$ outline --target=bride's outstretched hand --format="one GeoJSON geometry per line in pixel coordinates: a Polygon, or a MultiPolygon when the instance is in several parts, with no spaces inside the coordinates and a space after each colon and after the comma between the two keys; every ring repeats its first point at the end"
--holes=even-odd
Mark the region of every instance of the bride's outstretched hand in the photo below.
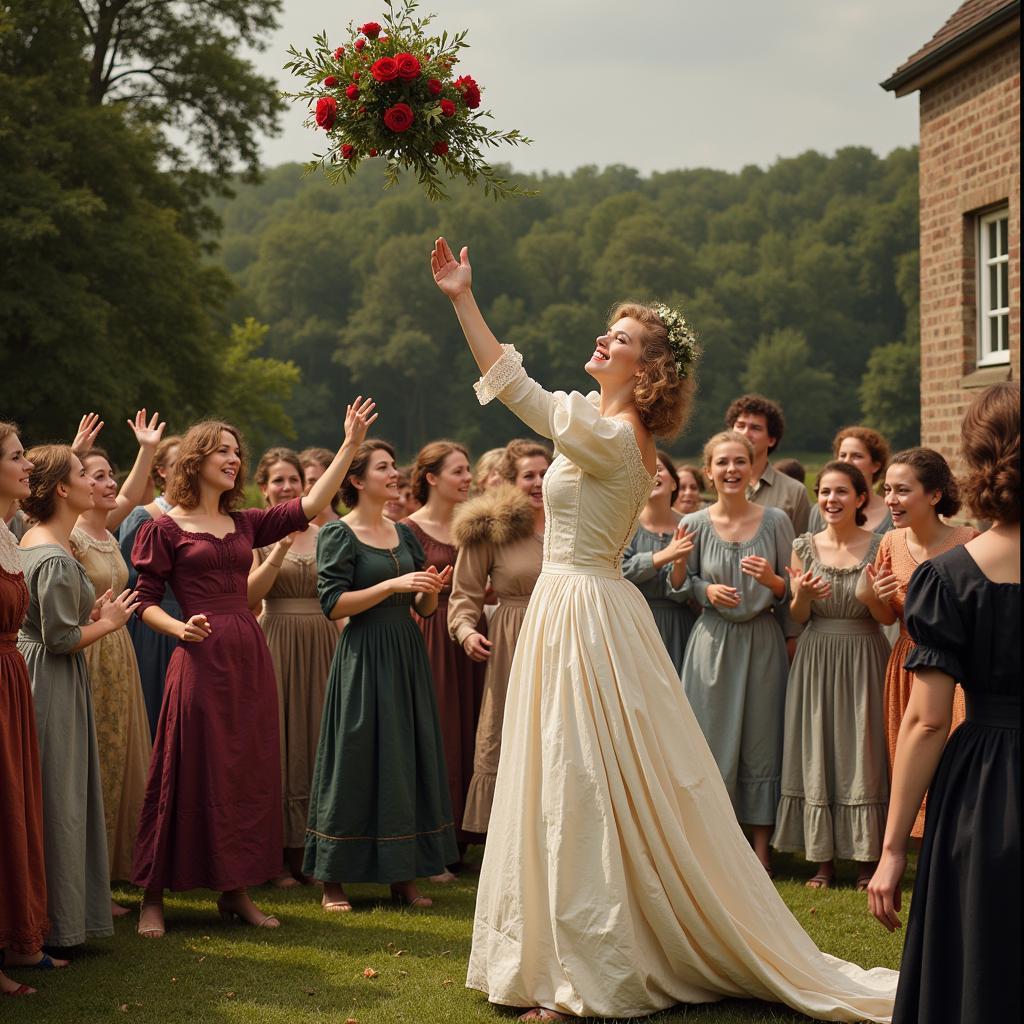
{"type": "Polygon", "coordinates": [[[471,291],[472,281],[472,272],[468,257],[468,247],[463,247],[457,261],[445,238],[438,237],[431,255],[431,269],[435,282],[441,291],[451,299],[471,291]]]}

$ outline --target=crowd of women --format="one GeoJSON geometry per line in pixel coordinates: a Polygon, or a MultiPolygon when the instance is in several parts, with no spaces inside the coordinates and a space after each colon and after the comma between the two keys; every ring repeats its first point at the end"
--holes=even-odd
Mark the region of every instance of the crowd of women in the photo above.
{"type": "MultiPolygon", "coordinates": [[[[544,443],[519,438],[476,459],[457,441],[432,441],[403,469],[388,442],[364,439],[375,417],[372,401],[350,405],[339,450],[270,448],[257,462],[254,479],[263,503],[245,509],[246,455],[243,437],[230,424],[206,420],[173,437],[144,409],[129,423],[140,452],[122,484],[97,438],[104,425],[93,413],[83,418],[73,442],[24,448],[14,423],[0,426],[0,772],[5,839],[0,857],[0,942],[6,970],[66,967],[54,951],[113,933],[112,918],[130,913],[110,898],[112,880],[142,889],[138,934],[155,939],[164,935],[163,891],[213,889],[221,915],[267,929],[280,925],[250,898],[250,886],[320,886],[324,912],[350,912],[345,883],[379,882],[408,907],[431,907],[418,882],[449,883],[463,870],[466,846],[485,842],[490,822],[512,657],[543,559],[544,477],[554,455],[544,443]]],[[[706,441],[701,465],[679,464],[659,450],[656,479],[620,568],[643,594],[757,857],[771,876],[772,849],[798,852],[814,865],[808,887],[835,885],[837,860],[854,862],[857,889],[867,891],[886,847],[890,786],[917,665],[938,668],[966,683],[964,666],[919,658],[903,617],[908,584],[918,566],[974,539],[977,530],[950,522],[962,510],[959,484],[942,454],[920,446],[892,454],[884,437],[864,425],[841,429],[815,482],[813,505],[804,486],[769,462],[786,429],[781,408],[761,395],[744,395],[728,407],[723,431],[706,441]]],[[[996,497],[972,484],[969,512],[1005,524],[1019,521],[1019,476],[996,497]]],[[[980,586],[969,556],[958,561],[954,587],[980,586]]],[[[1007,384],[992,390],[1004,420],[1020,393],[1007,384]]],[[[991,763],[998,744],[977,741],[969,756],[991,763]]],[[[961,688],[942,739],[965,719],[961,688]]],[[[913,806],[912,835],[922,836],[927,807],[913,806]]],[[[0,973],[5,994],[33,991],[0,973]]]]}

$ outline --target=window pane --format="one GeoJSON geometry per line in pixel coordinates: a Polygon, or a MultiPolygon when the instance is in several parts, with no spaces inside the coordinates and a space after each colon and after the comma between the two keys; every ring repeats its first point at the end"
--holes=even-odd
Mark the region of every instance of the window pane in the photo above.
{"type": "Polygon", "coordinates": [[[1008,253],[1008,218],[1002,218],[999,222],[999,241],[998,254],[1003,255],[1008,253]]]}
{"type": "Polygon", "coordinates": [[[1005,314],[999,317],[999,332],[998,351],[1008,351],[1008,315],[1005,314]]]}
{"type": "Polygon", "coordinates": [[[1008,301],[1008,274],[1009,264],[1007,260],[999,264],[999,275],[1000,289],[998,299],[999,308],[1007,308],[1009,304],[1008,301]]]}
{"type": "Polygon", "coordinates": [[[998,297],[998,276],[999,266],[995,264],[990,264],[987,268],[989,279],[987,301],[987,308],[991,310],[999,308],[998,297]]]}

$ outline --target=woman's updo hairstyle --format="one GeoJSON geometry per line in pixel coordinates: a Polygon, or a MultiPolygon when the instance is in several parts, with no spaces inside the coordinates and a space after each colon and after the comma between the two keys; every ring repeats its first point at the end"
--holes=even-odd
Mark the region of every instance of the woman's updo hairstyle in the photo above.
{"type": "Polygon", "coordinates": [[[541,443],[526,439],[512,439],[500,452],[500,458],[494,466],[506,482],[514,483],[518,475],[518,462],[523,458],[544,457],[550,465],[552,458],[550,450],[541,443]]]}
{"type": "Polygon", "coordinates": [[[658,448],[656,454],[657,460],[665,469],[669,476],[672,486],[672,491],[669,505],[674,504],[678,495],[680,488],[679,474],[669,454],[658,448]]]}
{"type": "Polygon", "coordinates": [[[151,480],[157,492],[166,491],[170,482],[162,473],[166,473],[170,454],[173,449],[180,446],[182,439],[181,435],[171,435],[163,438],[158,444],[154,453],[153,460],[150,471],[151,480]]]}
{"type": "Polygon", "coordinates": [[[271,468],[278,462],[285,462],[296,470],[303,488],[305,487],[305,472],[299,456],[291,449],[287,447],[271,447],[261,457],[254,475],[254,482],[261,488],[269,484],[271,468]]]}
{"type": "Polygon", "coordinates": [[[945,458],[938,452],[932,449],[923,447],[915,447],[897,453],[891,458],[890,465],[906,465],[912,469],[918,481],[926,492],[941,492],[941,496],[934,509],[937,515],[948,517],[954,515],[959,511],[961,504],[957,482],[945,458]]]}
{"type": "Polygon", "coordinates": [[[840,429],[833,439],[832,448],[834,459],[838,459],[840,450],[843,440],[850,437],[857,439],[864,445],[873,461],[879,464],[879,468],[871,482],[875,484],[884,479],[884,475],[890,459],[890,446],[883,435],[871,428],[857,425],[852,425],[840,429]]]}
{"type": "Polygon", "coordinates": [[[982,519],[1003,523],[1018,523],[1021,517],[1020,492],[1020,386],[1018,382],[1002,382],[991,386],[980,393],[969,406],[962,423],[962,452],[969,471],[963,485],[965,499],[974,515],[982,519]]]}
{"type": "Polygon", "coordinates": [[[690,366],[686,377],[680,377],[676,367],[676,358],[668,339],[668,328],[652,307],[642,303],[622,302],[614,308],[609,318],[609,327],[622,318],[629,317],[639,322],[644,328],[640,361],[641,373],[634,388],[634,401],[642,423],[655,436],[670,439],[678,435],[691,413],[696,386],[695,362],[690,366]]]}
{"type": "Polygon", "coordinates": [[[56,489],[58,485],[69,481],[75,457],[70,445],[47,444],[34,447],[26,453],[26,459],[34,465],[29,476],[30,495],[20,500],[20,507],[28,517],[37,522],[45,522],[51,519],[55,513],[57,500],[56,489]]]}
{"type": "Polygon", "coordinates": [[[226,432],[232,435],[238,447],[240,463],[232,488],[222,493],[219,500],[219,511],[227,515],[244,500],[245,473],[247,454],[242,436],[237,428],[223,421],[207,420],[191,425],[180,442],[178,459],[166,492],[166,499],[172,504],[188,510],[198,507],[200,499],[200,471],[203,461],[221,446],[221,433],[226,432]]]}
{"type": "Polygon", "coordinates": [[[462,453],[469,460],[469,453],[463,445],[449,440],[439,440],[426,444],[416,456],[411,473],[411,488],[413,495],[421,505],[425,505],[429,497],[430,485],[427,479],[428,474],[439,475],[448,456],[456,452],[462,453]]]}
{"type": "Polygon", "coordinates": [[[370,460],[374,453],[378,451],[385,451],[394,461],[396,457],[395,450],[391,444],[382,440],[363,441],[356,451],[348,471],[340,489],[340,497],[345,506],[350,509],[355,508],[359,501],[361,491],[352,483],[353,478],[361,480],[365,477],[370,460]]]}
{"type": "Polygon", "coordinates": [[[818,473],[815,489],[815,494],[817,494],[823,478],[829,473],[838,473],[847,477],[850,481],[857,496],[865,499],[863,503],[856,508],[855,517],[856,526],[863,526],[867,521],[866,507],[870,499],[870,490],[866,479],[862,471],[857,466],[850,462],[834,460],[825,464],[818,473]]]}
{"type": "Polygon", "coordinates": [[[14,422],[8,421],[0,420],[0,447],[4,444],[10,436],[18,434],[19,430],[18,426],[14,422]]]}

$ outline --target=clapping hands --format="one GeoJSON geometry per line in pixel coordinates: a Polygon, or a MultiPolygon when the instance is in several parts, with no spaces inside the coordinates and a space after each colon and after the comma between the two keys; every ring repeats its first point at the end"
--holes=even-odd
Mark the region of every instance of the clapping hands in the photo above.
{"type": "Polygon", "coordinates": [[[831,594],[831,583],[810,571],[801,572],[791,567],[786,567],[791,580],[793,599],[797,601],[805,600],[809,602],[817,600],[826,600],[831,594]]]}

